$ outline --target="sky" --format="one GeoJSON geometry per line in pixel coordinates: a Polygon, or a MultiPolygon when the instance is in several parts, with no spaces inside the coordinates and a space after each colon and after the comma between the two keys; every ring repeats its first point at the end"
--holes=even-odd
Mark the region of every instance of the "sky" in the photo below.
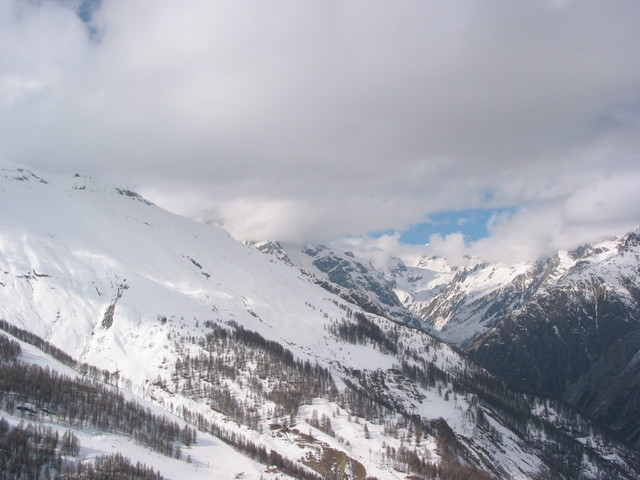
{"type": "Polygon", "coordinates": [[[428,245],[425,251],[457,258],[468,254],[501,261],[524,261],[637,228],[640,224],[640,3],[635,0],[553,0],[530,2],[503,0],[270,0],[135,0],[1,0],[0,5],[0,162],[61,174],[83,173],[139,192],[162,207],[197,220],[221,225],[238,239],[325,243],[345,240],[391,251],[407,244],[428,245]]]}

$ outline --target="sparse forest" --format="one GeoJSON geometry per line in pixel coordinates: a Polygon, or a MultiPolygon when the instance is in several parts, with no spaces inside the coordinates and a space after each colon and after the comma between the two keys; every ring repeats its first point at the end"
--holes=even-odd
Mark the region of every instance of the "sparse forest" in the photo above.
{"type": "MultiPolygon", "coordinates": [[[[158,377],[153,386],[171,395],[177,394],[207,405],[227,419],[259,432],[268,424],[279,431],[301,435],[295,424],[300,421],[300,408],[320,397],[346,411],[355,423],[362,422],[364,440],[371,438],[367,424],[381,426],[384,435],[400,441],[400,447],[387,445],[377,456],[381,462],[420,478],[454,479],[461,478],[484,480],[502,476],[500,472],[474,454],[468,441],[457,436],[444,419],[422,419],[389,392],[393,387],[419,394],[417,387],[436,394],[444,400],[466,405],[465,415],[474,423],[475,433],[499,445],[503,442],[501,428],[505,426],[526,440],[544,460],[546,470],[573,479],[585,456],[608,474],[604,478],[632,478],[633,473],[616,463],[604,461],[596,446],[579,441],[584,436],[603,439],[600,443],[607,445],[607,435],[562,403],[516,389],[472,363],[450,364],[437,358],[438,340],[422,335],[419,342],[391,321],[376,322],[344,305],[345,317],[329,325],[329,333],[344,342],[374,346],[381,351],[396,358],[397,364],[390,371],[343,369],[338,389],[332,372],[320,364],[301,360],[285,347],[233,322],[203,321],[203,336],[174,336],[173,341],[178,357],[168,377],[158,377]],[[435,439],[439,458],[436,462],[424,448],[423,440],[435,439]]],[[[45,368],[20,363],[20,345],[0,334],[0,406],[8,412],[28,418],[38,415],[75,428],[87,426],[130,436],[136,441],[168,456],[179,458],[183,455],[180,445],[189,446],[197,441],[195,428],[156,415],[132,401],[127,401],[116,388],[94,378],[118,382],[118,376],[74,361],[35,335],[11,326],[4,328],[21,339],[44,349],[65,363],[92,377],[69,378],[45,368]]],[[[256,442],[238,431],[182,406],[175,412],[200,430],[213,434],[254,460],[300,479],[320,480],[325,477],[304,465],[256,442]]],[[[305,420],[311,426],[342,442],[342,438],[333,429],[331,418],[314,410],[305,420]]],[[[96,464],[92,475],[100,475],[96,464]]],[[[141,470],[137,475],[154,475],[141,470]]]]}
{"type": "MultiPolygon", "coordinates": [[[[211,408],[228,416],[232,419],[253,429],[259,429],[265,412],[261,408],[267,403],[273,405],[269,414],[272,418],[284,417],[295,418],[301,405],[308,403],[315,397],[335,398],[338,392],[329,371],[317,364],[295,359],[292,353],[277,342],[269,341],[258,334],[231,323],[229,329],[212,322],[206,322],[204,326],[210,330],[204,337],[187,339],[200,348],[200,353],[196,355],[185,354],[177,360],[171,380],[173,390],[193,399],[206,401],[211,408]],[[248,394],[242,401],[231,390],[232,384],[241,381],[248,394]]],[[[182,345],[175,345],[182,350],[182,345]]]]}
{"type": "Polygon", "coordinates": [[[140,463],[134,464],[120,454],[97,457],[92,463],[85,464],[76,460],[80,447],[79,439],[68,429],[61,436],[55,428],[39,425],[21,423],[12,428],[4,418],[0,418],[0,480],[39,480],[43,479],[108,480],[119,478],[130,480],[164,480],[163,475],[140,463]]]}
{"type": "Polygon", "coordinates": [[[89,426],[108,432],[118,433],[130,436],[137,442],[165,455],[179,458],[181,454],[178,442],[187,446],[196,442],[196,430],[186,425],[181,427],[179,423],[153,413],[131,400],[127,401],[121,393],[91,379],[71,378],[42,367],[15,362],[10,364],[5,363],[0,365],[0,406],[9,413],[26,416],[35,415],[50,417],[58,423],[77,428],[89,426]]]}
{"type": "MultiPolygon", "coordinates": [[[[92,464],[86,466],[73,460],[79,453],[80,444],[77,437],[69,430],[61,435],[52,427],[29,423],[33,419],[46,419],[52,423],[74,429],[89,426],[107,432],[112,432],[129,436],[137,442],[163,454],[177,458],[182,457],[180,445],[189,446],[197,441],[196,429],[154,414],[133,401],[127,401],[121,393],[114,388],[90,378],[72,378],[43,367],[20,362],[21,346],[0,333],[0,409],[23,418],[23,423],[12,428],[4,418],[0,422],[0,479],[33,479],[50,478],[109,479],[119,475],[142,480],[159,480],[163,477],[144,465],[133,465],[121,455],[100,457],[92,464]]],[[[47,344],[31,334],[28,339],[39,345],[47,344]]]]}

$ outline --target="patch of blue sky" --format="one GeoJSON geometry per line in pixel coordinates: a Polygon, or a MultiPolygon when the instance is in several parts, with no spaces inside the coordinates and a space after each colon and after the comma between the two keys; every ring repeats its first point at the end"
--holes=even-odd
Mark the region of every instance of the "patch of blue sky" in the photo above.
{"type": "MultiPolygon", "coordinates": [[[[439,212],[431,215],[425,222],[415,224],[400,233],[399,239],[402,243],[419,245],[427,243],[431,235],[438,234],[444,236],[454,233],[462,233],[468,243],[489,236],[489,221],[495,216],[514,212],[515,208],[497,208],[485,209],[478,209],[456,210],[439,212]]],[[[369,234],[375,237],[396,233],[392,230],[388,230],[369,234]]]]}
{"type": "Polygon", "coordinates": [[[101,41],[103,34],[92,22],[94,13],[95,13],[102,7],[102,0],[81,0],[81,2],[78,6],[76,12],[79,18],[84,22],[91,41],[98,44],[101,41]]]}
{"type": "Polygon", "coordinates": [[[90,22],[93,14],[96,11],[101,7],[102,0],[82,0],[80,4],[77,9],[77,13],[80,18],[86,23],[90,22]]]}

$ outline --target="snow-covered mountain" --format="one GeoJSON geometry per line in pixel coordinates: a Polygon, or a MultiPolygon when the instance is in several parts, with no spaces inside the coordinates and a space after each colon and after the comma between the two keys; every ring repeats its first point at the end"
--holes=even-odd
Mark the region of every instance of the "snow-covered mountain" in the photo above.
{"type": "MultiPolygon", "coordinates": [[[[83,465],[94,465],[97,459],[120,454],[133,466],[138,464],[161,474],[165,478],[214,479],[230,479],[243,472],[259,477],[265,467],[203,430],[197,431],[165,408],[102,381],[103,372],[95,379],[72,368],[70,362],[53,347],[34,340],[34,335],[17,335],[26,339],[21,340],[4,331],[0,331],[0,385],[0,446],[0,479],[31,478],[53,478],[57,474],[64,474],[63,478],[107,478],[103,476],[90,477],[85,468],[84,475],[73,476],[70,472],[83,465]],[[26,399],[23,391],[16,395],[16,391],[34,386],[28,381],[28,375],[37,377],[38,396],[26,399]],[[73,398],[73,405],[57,402],[48,387],[59,387],[61,382],[64,386],[64,399],[73,398]],[[167,432],[159,433],[158,427],[174,427],[178,434],[169,433],[170,443],[163,442],[167,432]],[[75,448],[65,448],[64,441],[71,431],[75,448]],[[196,442],[179,434],[188,432],[197,436],[196,442]],[[148,431],[155,434],[145,440],[142,435],[148,431]],[[102,410],[102,418],[96,418],[96,409],[102,410]],[[47,429],[51,434],[51,443],[47,442],[47,429]],[[110,410],[114,405],[122,415],[110,410]],[[12,361],[20,361],[18,370],[12,361]],[[27,441],[29,432],[35,439],[27,441]],[[80,387],[78,392],[73,392],[73,386],[80,387]],[[51,444],[59,444],[55,451],[51,444]],[[133,414],[136,422],[130,421],[133,414]],[[125,417],[127,422],[118,422],[125,417]],[[171,452],[165,451],[169,445],[171,452]]],[[[117,476],[112,470],[110,478],[155,478],[145,471],[145,476],[117,476]]]]}
{"type": "MultiPolygon", "coordinates": [[[[518,385],[559,396],[619,432],[629,441],[640,447],[640,375],[638,335],[640,331],[640,230],[571,251],[562,251],[551,257],[529,264],[508,265],[477,263],[461,269],[426,300],[420,297],[419,289],[405,280],[405,305],[441,338],[468,351],[471,357],[502,377],[518,385]]],[[[432,275],[435,269],[430,267],[434,259],[423,259],[422,263],[427,275],[432,275]]]]}
{"type": "MultiPolygon", "coordinates": [[[[80,373],[101,372],[102,379],[197,428],[199,440],[194,445],[174,440],[195,461],[173,464],[162,474],[169,478],[193,477],[207,457],[208,478],[228,478],[232,467],[226,449],[197,450],[222,440],[247,458],[237,464],[236,478],[404,478],[533,478],[541,474],[557,478],[640,478],[639,454],[621,444],[582,415],[555,400],[517,390],[461,355],[457,350],[410,325],[414,318],[384,292],[395,284],[348,261],[329,270],[347,272],[338,288],[323,284],[321,276],[286,261],[235,241],[223,230],[172,215],[126,189],[107,187],[87,177],[47,177],[22,170],[0,172],[0,311],[2,336],[23,342],[22,362],[36,355],[27,344],[43,345],[39,337],[70,355],[66,367],[80,373]]],[[[58,424],[55,410],[38,416],[37,391],[21,401],[35,405],[36,418],[24,421],[58,424]]],[[[328,253],[320,250],[305,254],[314,265],[328,253]]],[[[74,425],[80,436],[91,437],[91,426],[74,425]]],[[[15,419],[16,411],[4,399],[0,407],[15,419]]],[[[88,449],[73,461],[91,461],[88,449]]],[[[327,273],[326,283],[337,281],[327,273]]],[[[39,353],[45,364],[54,364],[39,353]]]]}
{"type": "Polygon", "coordinates": [[[634,232],[571,252],[563,252],[546,261],[539,262],[504,288],[503,292],[517,289],[518,284],[522,285],[520,299],[503,294],[500,313],[496,315],[493,328],[474,340],[468,349],[471,356],[501,376],[515,383],[560,396],[622,434],[629,441],[640,447],[640,344],[637,339],[640,332],[640,233],[634,232]]]}
{"type": "Polygon", "coordinates": [[[384,316],[409,325],[420,326],[420,319],[407,310],[395,291],[395,280],[389,280],[385,274],[376,270],[369,261],[355,256],[352,252],[335,250],[324,245],[316,245],[299,248],[289,245],[283,245],[278,242],[270,241],[253,243],[258,250],[275,256],[287,264],[301,268],[302,272],[312,277],[316,283],[347,301],[358,306],[369,313],[384,316]]]}
{"type": "MultiPolygon", "coordinates": [[[[450,266],[443,258],[423,257],[394,259],[371,295],[365,282],[354,284],[362,296],[381,297],[380,290],[386,295],[395,294],[411,315],[398,312],[395,318],[414,324],[419,317],[420,327],[465,350],[475,359],[495,373],[522,387],[560,396],[578,408],[619,432],[624,438],[640,447],[640,294],[640,230],[571,251],[562,251],[536,262],[511,265],[485,263],[469,258],[465,267],[450,266]]],[[[333,266],[355,261],[350,253],[333,251],[333,266]]],[[[361,277],[376,278],[381,275],[366,260],[358,259],[356,265],[367,265],[370,270],[358,272],[361,277]]],[[[289,247],[287,254],[306,268],[316,266],[315,274],[322,274],[314,263],[310,266],[300,261],[304,256],[291,254],[297,250],[289,247]]]]}
{"type": "MultiPolygon", "coordinates": [[[[636,247],[638,233],[636,232],[575,250],[571,252],[562,251],[550,258],[542,259],[536,262],[511,265],[471,262],[469,266],[458,270],[455,275],[443,279],[442,274],[437,278],[444,280],[440,291],[426,299],[415,297],[415,285],[408,284],[405,305],[437,331],[440,338],[462,347],[466,347],[481,335],[498,324],[506,314],[517,310],[538,297],[544,296],[550,289],[559,288],[567,291],[592,293],[601,284],[631,307],[638,308],[633,291],[637,289],[640,252],[636,247]]],[[[433,275],[432,262],[436,259],[421,259],[423,272],[433,275]]]]}

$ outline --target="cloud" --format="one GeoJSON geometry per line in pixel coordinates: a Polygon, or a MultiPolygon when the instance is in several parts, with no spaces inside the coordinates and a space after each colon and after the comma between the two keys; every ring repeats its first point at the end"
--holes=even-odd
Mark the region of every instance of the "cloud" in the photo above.
{"type": "Polygon", "coordinates": [[[551,256],[558,250],[571,250],[583,244],[593,242],[638,228],[637,207],[640,203],[640,192],[637,188],[640,177],[639,172],[629,172],[625,175],[621,174],[604,175],[563,198],[526,205],[512,212],[507,212],[496,215],[488,222],[489,236],[467,243],[461,234],[437,235],[431,236],[425,248],[427,253],[446,257],[455,264],[462,264],[465,255],[488,260],[508,262],[532,261],[544,256],[551,256]]]}
{"type": "MultiPolygon", "coordinates": [[[[527,216],[559,230],[558,239],[640,223],[640,214],[604,197],[613,179],[601,184],[602,191],[590,188],[604,175],[633,176],[640,172],[640,61],[640,6],[633,0],[618,1],[616,8],[597,0],[531,3],[459,1],[455,2],[409,1],[396,4],[380,1],[226,1],[112,0],[94,3],[89,24],[76,13],[86,2],[45,0],[37,2],[6,0],[0,9],[0,156],[46,171],[92,174],[140,191],[166,208],[201,220],[221,223],[237,237],[319,241],[376,230],[404,228],[442,210],[505,207],[521,212],[494,230],[492,242],[501,234],[516,238],[508,226],[527,216]]],[[[535,242],[563,243],[540,233],[535,242]]]]}
{"type": "Polygon", "coordinates": [[[503,211],[492,216],[487,223],[489,235],[471,242],[461,231],[447,234],[431,234],[424,245],[409,245],[402,243],[398,232],[377,237],[363,236],[345,239],[335,242],[336,247],[352,250],[362,257],[370,259],[377,268],[387,271],[394,257],[408,259],[435,256],[446,258],[452,265],[463,266],[469,264],[469,259],[512,263],[532,261],[553,255],[557,250],[571,250],[579,246],[638,229],[637,207],[640,203],[640,192],[636,186],[640,184],[640,173],[631,171],[624,173],[604,174],[566,196],[546,201],[533,202],[512,211],[503,211]]]}
{"type": "Polygon", "coordinates": [[[538,254],[550,254],[552,250],[574,248],[583,243],[596,241],[602,238],[610,236],[614,233],[623,233],[639,227],[636,206],[640,201],[640,193],[636,187],[640,179],[639,172],[629,172],[625,174],[613,174],[597,180],[578,189],[563,202],[544,208],[539,207],[522,213],[519,218],[509,221],[494,233],[495,237],[503,236],[504,230],[511,232],[520,231],[517,240],[525,248],[530,247],[528,258],[538,254]],[[535,229],[540,233],[530,235],[528,242],[524,237],[528,233],[532,233],[535,229]]]}
{"type": "Polygon", "coordinates": [[[446,258],[452,265],[464,265],[468,263],[465,258],[468,254],[468,248],[463,234],[458,232],[456,233],[451,233],[446,235],[436,234],[430,236],[428,244],[429,250],[433,255],[446,258]]]}

